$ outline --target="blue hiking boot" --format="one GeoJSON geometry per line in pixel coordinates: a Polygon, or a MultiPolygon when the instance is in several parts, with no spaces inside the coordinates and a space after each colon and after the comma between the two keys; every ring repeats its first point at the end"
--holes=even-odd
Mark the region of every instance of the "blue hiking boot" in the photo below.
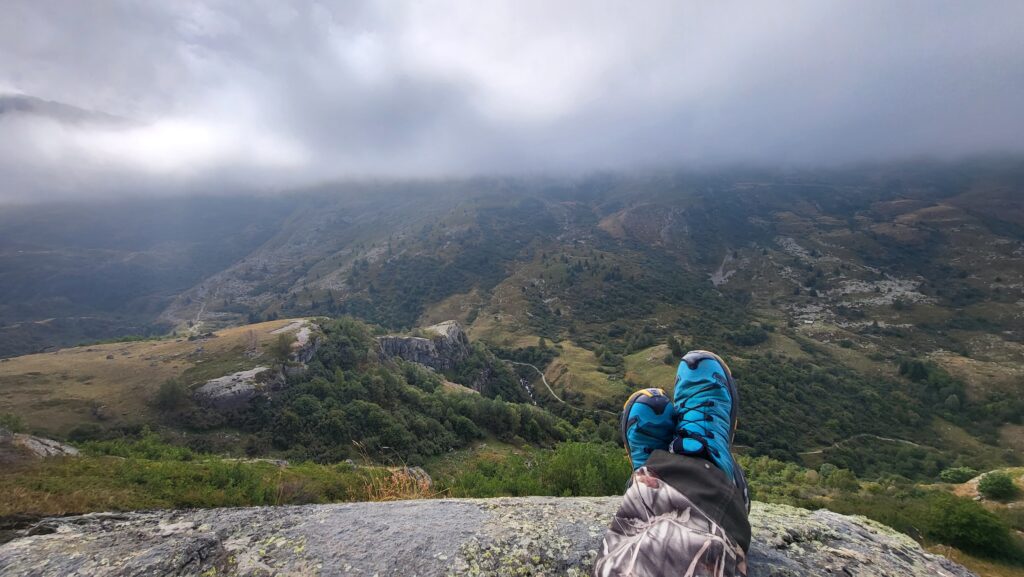
{"type": "Polygon", "coordinates": [[[674,394],[677,422],[676,434],[671,445],[671,452],[707,459],[720,468],[742,491],[749,510],[748,487],[743,473],[730,451],[737,425],[738,390],[729,368],[719,356],[711,352],[698,350],[687,353],[678,368],[674,394]]]}
{"type": "Polygon", "coordinates": [[[657,449],[668,450],[676,427],[675,410],[671,401],[660,388],[648,388],[635,391],[625,403],[621,423],[621,433],[634,471],[643,466],[652,452],[657,449]]]}

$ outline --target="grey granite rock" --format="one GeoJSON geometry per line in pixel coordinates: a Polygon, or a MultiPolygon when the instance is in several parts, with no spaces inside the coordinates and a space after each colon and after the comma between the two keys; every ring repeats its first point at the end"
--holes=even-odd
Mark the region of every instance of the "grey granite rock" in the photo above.
{"type": "Polygon", "coordinates": [[[281,369],[276,369],[260,366],[246,371],[242,371],[207,381],[193,392],[193,396],[198,403],[212,408],[225,409],[241,407],[258,395],[284,387],[286,379],[281,369]]]}
{"type": "Polygon", "coordinates": [[[419,337],[390,335],[378,337],[381,356],[386,359],[396,357],[412,362],[418,363],[442,371],[452,369],[468,357],[470,353],[469,340],[462,327],[455,321],[446,321],[423,330],[429,337],[419,337]]]}
{"type": "Polygon", "coordinates": [[[266,396],[287,386],[289,377],[295,377],[305,372],[307,363],[312,359],[318,349],[322,336],[321,327],[303,318],[270,332],[274,335],[293,334],[294,338],[290,345],[287,362],[272,367],[260,366],[209,380],[193,391],[193,398],[200,404],[211,408],[223,410],[242,407],[255,397],[266,396]]]}
{"type": "Polygon", "coordinates": [[[62,456],[79,456],[79,451],[73,447],[51,439],[24,434],[13,434],[13,444],[22,447],[35,456],[40,458],[62,456]]]}
{"type": "Polygon", "coordinates": [[[54,440],[21,433],[16,433],[0,428],[0,465],[9,465],[20,462],[49,457],[79,457],[79,451],[73,447],[54,440]]]}
{"type": "MultiPolygon", "coordinates": [[[[531,498],[433,500],[280,507],[100,514],[45,520],[22,532],[26,535],[0,546],[0,574],[7,576],[90,575],[122,576],[135,575],[581,575],[588,574],[606,526],[618,505],[619,498],[531,498]]],[[[863,518],[756,503],[751,516],[755,536],[750,555],[750,577],[771,577],[820,575],[966,577],[972,575],[960,566],[924,551],[909,538],[863,518]]]]}
{"type": "Polygon", "coordinates": [[[320,327],[308,320],[302,319],[270,332],[275,335],[281,334],[294,333],[294,340],[291,344],[291,351],[288,356],[288,362],[303,365],[311,360],[318,349],[322,335],[320,327]]]}

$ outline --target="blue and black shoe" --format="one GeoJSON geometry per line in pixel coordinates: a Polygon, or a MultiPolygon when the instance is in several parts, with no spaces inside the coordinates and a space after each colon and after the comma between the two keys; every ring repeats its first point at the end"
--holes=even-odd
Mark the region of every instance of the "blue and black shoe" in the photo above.
{"type": "Polygon", "coordinates": [[[700,350],[687,353],[678,367],[674,393],[674,402],[677,418],[676,434],[671,443],[671,452],[707,459],[727,474],[742,491],[749,510],[748,487],[742,470],[732,455],[731,448],[737,425],[737,415],[739,400],[736,383],[726,363],[717,354],[700,350]]]}
{"type": "Polygon", "coordinates": [[[621,433],[634,471],[643,466],[652,452],[657,449],[668,450],[676,428],[675,410],[671,400],[661,388],[648,388],[635,391],[625,403],[621,423],[621,433]]]}

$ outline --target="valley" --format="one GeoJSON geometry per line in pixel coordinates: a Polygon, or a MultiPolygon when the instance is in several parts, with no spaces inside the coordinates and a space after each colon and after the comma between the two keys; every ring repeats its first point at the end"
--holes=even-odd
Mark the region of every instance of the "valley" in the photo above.
{"type": "Polygon", "coordinates": [[[66,2],[5,0],[0,35],[0,576],[231,577],[374,575],[791,577],[809,575],[912,577],[1024,577],[1024,85],[1023,2],[789,2],[783,10],[765,3],[524,1],[252,2],[233,0],[66,2]]]}
{"type": "MultiPolygon", "coordinates": [[[[5,231],[0,277],[22,279],[4,289],[0,411],[5,426],[71,442],[86,452],[79,461],[26,463],[3,481],[18,498],[4,510],[53,514],[105,508],[295,503],[410,496],[601,495],[616,492],[628,473],[616,444],[621,403],[637,387],[672,388],[677,360],[689,348],[712,349],[727,357],[741,385],[741,425],[735,441],[759,499],[871,516],[930,544],[952,545],[985,559],[994,556],[976,543],[945,536],[921,518],[923,504],[965,491],[941,480],[951,470],[1020,472],[1024,407],[1024,222],[1015,207],[1024,178],[1015,167],[983,165],[896,167],[814,173],[612,175],[577,179],[487,179],[308,190],[258,202],[223,228],[211,221],[242,199],[190,200],[194,217],[213,208],[207,227],[146,241],[141,229],[117,239],[118,247],[77,254],[74,268],[57,264],[73,246],[113,243],[91,227],[66,227],[66,237],[37,228],[5,231]],[[100,277],[125,291],[119,301],[99,304],[91,297],[100,277]],[[38,329],[75,322],[81,315],[89,342],[68,348],[74,331],[38,329]],[[434,483],[427,491],[388,468],[426,470],[434,483]],[[168,254],[189,265],[167,283],[168,254]],[[39,271],[25,276],[26,248],[31,241],[39,271]],[[88,490],[68,492],[75,476],[88,480],[88,490]],[[240,485],[211,490],[224,474],[240,485]],[[291,463],[279,471],[265,459],[291,463]]],[[[970,509],[1009,531],[1024,531],[1014,507],[985,502],[970,509]]]]}

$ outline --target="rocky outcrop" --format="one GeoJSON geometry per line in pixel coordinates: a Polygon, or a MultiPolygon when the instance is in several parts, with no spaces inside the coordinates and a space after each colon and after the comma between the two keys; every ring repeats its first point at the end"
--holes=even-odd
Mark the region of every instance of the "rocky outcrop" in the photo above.
{"type": "Polygon", "coordinates": [[[295,339],[291,344],[291,351],[287,360],[291,363],[305,364],[312,360],[319,346],[321,332],[319,327],[307,320],[299,320],[271,332],[275,335],[293,332],[295,339]]]}
{"type": "MultiPolygon", "coordinates": [[[[529,498],[438,500],[88,515],[45,520],[21,532],[25,535],[0,547],[0,573],[7,576],[86,575],[114,576],[163,575],[582,575],[588,574],[607,525],[619,503],[619,498],[529,498]]],[[[749,557],[751,577],[822,575],[965,577],[972,575],[960,566],[924,551],[910,538],[862,518],[756,503],[751,516],[755,536],[749,557]]]]}
{"type": "Polygon", "coordinates": [[[14,433],[0,427],[0,465],[8,465],[28,460],[65,456],[79,456],[79,451],[73,447],[54,440],[21,433],[14,433]]]}
{"type": "Polygon", "coordinates": [[[275,335],[294,333],[294,339],[291,343],[287,361],[280,366],[271,367],[260,366],[207,381],[193,392],[193,398],[201,405],[220,410],[235,409],[243,406],[256,396],[267,395],[272,392],[286,387],[288,378],[297,376],[305,372],[307,363],[313,358],[318,348],[322,334],[319,327],[307,320],[298,320],[275,330],[269,333],[275,335]]]}
{"type": "Polygon", "coordinates": [[[382,358],[401,358],[407,361],[418,363],[440,371],[446,371],[454,368],[470,355],[470,347],[468,337],[457,321],[446,321],[423,329],[424,337],[388,335],[377,338],[382,358]]]}
{"type": "Polygon", "coordinates": [[[286,378],[281,369],[275,369],[261,366],[246,371],[242,371],[214,379],[208,381],[193,392],[193,398],[201,405],[217,409],[231,409],[243,406],[256,396],[283,388],[286,384],[286,378]]]}

